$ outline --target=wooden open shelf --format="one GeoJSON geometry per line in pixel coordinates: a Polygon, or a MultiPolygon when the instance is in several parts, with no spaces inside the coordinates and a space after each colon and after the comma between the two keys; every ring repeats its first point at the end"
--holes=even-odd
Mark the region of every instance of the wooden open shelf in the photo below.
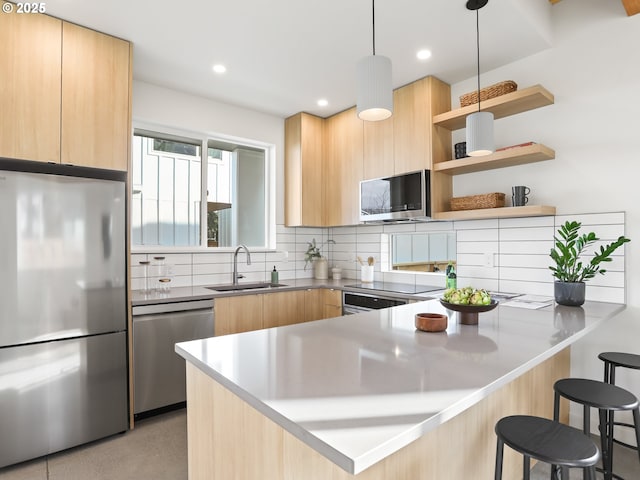
{"type": "Polygon", "coordinates": [[[454,175],[483,171],[493,169],[526,164],[553,159],[555,158],[555,151],[552,149],[542,144],[535,144],[526,146],[510,148],[506,150],[499,151],[487,156],[479,157],[469,157],[442,162],[434,164],[433,171],[454,175]]]}
{"type": "Polygon", "coordinates": [[[530,205],[519,207],[506,207],[483,209],[451,211],[435,213],[432,218],[436,220],[461,220],[520,217],[540,216],[555,215],[556,211],[556,207],[550,206],[530,205]]]}
{"type": "MultiPolygon", "coordinates": [[[[493,112],[495,120],[501,118],[553,104],[555,96],[539,84],[525,89],[503,95],[481,102],[481,111],[493,112]]],[[[433,119],[433,124],[451,130],[457,130],[466,126],[466,117],[470,114],[478,110],[477,104],[474,104],[437,115],[433,119]]]]}

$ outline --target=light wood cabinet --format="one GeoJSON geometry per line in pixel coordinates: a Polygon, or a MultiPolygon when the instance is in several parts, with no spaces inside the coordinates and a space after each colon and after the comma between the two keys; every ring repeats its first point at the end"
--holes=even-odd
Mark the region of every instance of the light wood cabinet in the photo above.
{"type": "Polygon", "coordinates": [[[325,190],[326,226],[354,225],[359,223],[359,183],[363,178],[363,142],[364,130],[363,121],[358,118],[355,107],[328,118],[325,124],[325,179],[324,186],[325,190]]]}
{"type": "Polygon", "coordinates": [[[340,289],[310,289],[225,297],[219,297],[214,300],[214,328],[216,336],[245,332],[265,328],[278,327],[338,316],[342,316],[342,293],[340,289]]]}
{"type": "Polygon", "coordinates": [[[2,81],[0,92],[0,157],[114,169],[126,171],[128,166],[131,126],[131,45],[125,41],[41,14],[0,15],[0,74],[2,81]]]}
{"type": "Polygon", "coordinates": [[[40,14],[15,14],[0,14],[0,157],[51,162],[60,162],[61,56],[62,22],[55,18],[40,14]]]}
{"type": "Polygon", "coordinates": [[[305,318],[305,291],[288,291],[286,292],[280,292],[264,294],[263,299],[263,328],[277,327],[299,323],[305,318]]]}
{"type": "Polygon", "coordinates": [[[363,171],[363,179],[371,179],[389,176],[395,174],[394,159],[394,119],[393,116],[385,120],[373,122],[364,122],[363,171]]]}
{"type": "Polygon", "coordinates": [[[305,113],[299,113],[285,120],[285,226],[324,226],[323,177],[324,119],[305,113]]]}
{"type": "Polygon", "coordinates": [[[342,291],[335,289],[323,289],[324,311],[323,318],[331,318],[335,317],[342,316],[342,291]]]}
{"type": "Polygon", "coordinates": [[[126,41],[65,22],[63,26],[62,47],[62,88],[61,163],[120,170],[127,170],[130,136],[130,79],[131,75],[130,44],[126,41]]]}
{"type": "Polygon", "coordinates": [[[263,328],[263,295],[247,295],[231,297],[222,297],[214,299],[214,330],[216,336],[245,332],[263,328]]]}
{"type": "Polygon", "coordinates": [[[308,289],[304,291],[304,321],[312,321],[322,319],[324,318],[324,298],[323,289],[308,289]]]}

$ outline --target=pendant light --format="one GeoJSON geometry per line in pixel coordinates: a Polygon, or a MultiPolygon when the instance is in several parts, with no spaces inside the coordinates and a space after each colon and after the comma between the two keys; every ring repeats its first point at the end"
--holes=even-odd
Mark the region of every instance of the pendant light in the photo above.
{"type": "Polygon", "coordinates": [[[390,59],[384,56],[376,55],[375,50],[375,0],[372,0],[373,50],[373,55],[362,58],[357,64],[357,114],[360,119],[367,121],[379,121],[389,118],[393,111],[393,96],[391,76],[392,67],[390,59]]]}
{"type": "Polygon", "coordinates": [[[491,154],[495,150],[493,129],[494,117],[493,113],[489,112],[482,112],[480,108],[480,59],[479,36],[479,10],[487,4],[489,0],[468,0],[466,4],[467,9],[476,11],[476,30],[477,52],[477,75],[478,97],[478,111],[471,114],[466,117],[466,145],[467,155],[472,156],[483,156],[491,154]]]}

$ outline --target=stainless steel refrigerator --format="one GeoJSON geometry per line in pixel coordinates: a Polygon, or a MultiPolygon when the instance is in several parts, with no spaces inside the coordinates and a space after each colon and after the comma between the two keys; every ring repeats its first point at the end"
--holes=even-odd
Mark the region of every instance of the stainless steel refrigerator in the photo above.
{"type": "Polygon", "coordinates": [[[128,430],[126,262],[126,206],[125,172],[0,159],[0,433],[0,468],[128,430]]]}

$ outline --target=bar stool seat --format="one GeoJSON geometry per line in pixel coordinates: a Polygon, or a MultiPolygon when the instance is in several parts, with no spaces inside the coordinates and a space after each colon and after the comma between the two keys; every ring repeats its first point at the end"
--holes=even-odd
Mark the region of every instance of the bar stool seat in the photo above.
{"type": "Polygon", "coordinates": [[[570,467],[584,469],[585,479],[595,480],[595,466],[600,458],[600,453],[597,446],[593,441],[578,430],[551,420],[539,417],[523,415],[516,415],[503,418],[497,422],[495,429],[497,440],[495,475],[495,480],[501,480],[502,476],[503,451],[505,444],[523,455],[523,480],[530,480],[530,457],[552,465],[552,475],[560,468],[563,480],[568,478],[568,471],[570,467]]]}
{"type": "Polygon", "coordinates": [[[607,383],[615,384],[615,368],[618,367],[636,369],[640,370],[640,355],[630,353],[616,352],[603,352],[598,355],[598,358],[602,360],[605,364],[605,376],[604,381],[607,383]]]}
{"type": "Polygon", "coordinates": [[[638,399],[630,392],[620,387],[607,383],[594,380],[578,378],[559,379],[554,385],[554,420],[558,421],[560,396],[583,405],[583,431],[585,435],[590,435],[590,407],[597,408],[599,412],[599,430],[600,432],[604,479],[609,480],[614,477],[621,478],[612,473],[613,457],[613,411],[632,411],[634,420],[636,439],[640,441],[640,415],[638,399]]]}

